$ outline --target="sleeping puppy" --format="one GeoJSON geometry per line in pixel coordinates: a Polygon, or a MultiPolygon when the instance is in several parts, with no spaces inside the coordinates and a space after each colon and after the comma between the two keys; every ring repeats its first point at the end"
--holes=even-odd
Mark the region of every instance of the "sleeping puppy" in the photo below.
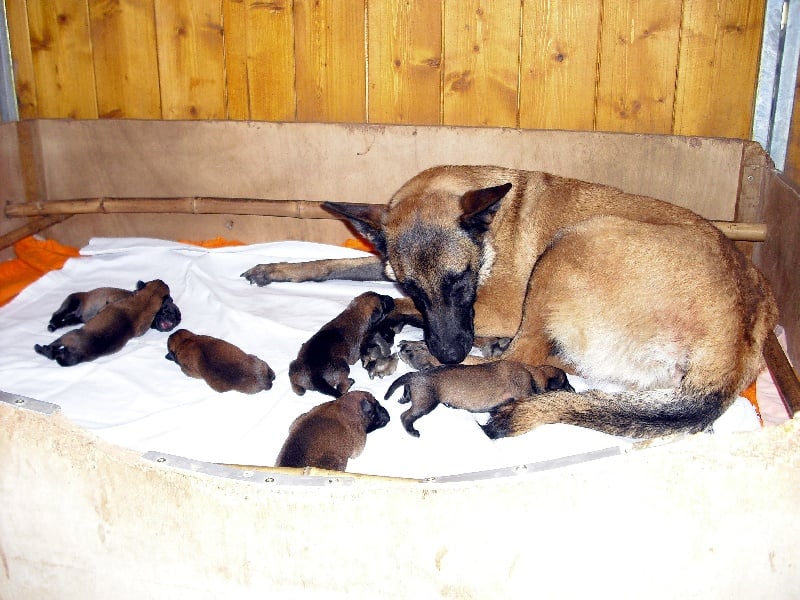
{"type": "Polygon", "coordinates": [[[347,392],[353,383],[349,376],[349,366],[359,360],[362,344],[369,331],[382,321],[387,314],[393,310],[394,302],[391,297],[373,292],[366,292],[356,297],[343,312],[326,324],[306,342],[301,347],[296,359],[290,363],[289,375],[293,391],[300,396],[307,390],[314,390],[335,397],[347,392]]]}
{"type": "MultiPolygon", "coordinates": [[[[130,297],[134,292],[120,288],[108,287],[101,287],[85,292],[76,292],[68,295],[61,305],[52,315],[47,329],[52,332],[62,327],[78,324],[85,323],[95,316],[107,306],[121,299],[130,297]]],[[[160,331],[168,331],[180,322],[181,315],[179,310],[171,298],[163,303],[151,325],[151,327],[160,331]]],[[[144,285],[140,280],[136,286],[144,285]]]]}
{"type": "Polygon", "coordinates": [[[315,467],[332,470],[345,471],[349,459],[358,457],[365,447],[367,434],[386,425],[390,419],[388,412],[368,391],[351,391],[334,400],[328,401],[299,416],[290,426],[289,435],[277,458],[276,467],[315,467]]]}
{"type": "Polygon", "coordinates": [[[170,296],[168,287],[162,280],[154,280],[147,283],[137,282],[137,290],[109,305],[87,321],[84,326],[66,333],[46,346],[34,345],[35,351],[63,366],[71,366],[117,352],[131,339],[142,335],[151,327],[165,332],[177,326],[180,321],[180,312],[170,296]]]}
{"type": "Polygon", "coordinates": [[[211,336],[199,335],[185,329],[179,329],[168,337],[168,353],[164,357],[177,363],[185,375],[191,377],[204,379],[211,388],[218,392],[234,390],[248,394],[254,394],[261,391],[270,389],[275,376],[274,372],[265,361],[252,354],[247,354],[238,347],[226,341],[211,336]]]}
{"type": "Polygon", "coordinates": [[[61,305],[52,315],[47,329],[52,332],[62,327],[84,323],[88,321],[108,305],[131,295],[133,292],[120,288],[102,287],[86,292],[76,292],[68,295],[61,305]]]}
{"type": "Polygon", "coordinates": [[[559,390],[573,391],[563,370],[550,366],[531,367],[514,361],[498,360],[498,361],[473,365],[451,365],[434,367],[426,370],[407,373],[394,381],[383,398],[387,401],[398,387],[405,386],[400,403],[411,403],[411,407],[400,416],[406,432],[416,437],[420,435],[413,425],[416,420],[434,410],[438,404],[475,412],[487,412],[510,399],[526,397],[546,391],[559,390]]]}

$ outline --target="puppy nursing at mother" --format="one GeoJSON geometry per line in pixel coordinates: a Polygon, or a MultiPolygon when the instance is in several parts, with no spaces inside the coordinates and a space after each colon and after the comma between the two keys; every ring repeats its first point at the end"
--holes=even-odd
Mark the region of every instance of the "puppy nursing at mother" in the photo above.
{"type": "Polygon", "coordinates": [[[501,357],[533,366],[547,363],[588,379],[600,378],[623,384],[631,391],[618,394],[554,391],[505,405],[487,424],[490,437],[517,435],[545,423],[563,422],[636,438],[703,430],[722,414],[761,370],[764,341],[777,322],[777,308],[767,281],[748,259],[709,221],[682,207],[607,186],[543,173],[490,166],[441,166],[423,171],[404,184],[386,205],[327,203],[326,208],[348,220],[382,256],[288,264],[257,265],[243,274],[251,283],[332,279],[372,279],[381,271],[400,286],[413,302],[397,298],[395,309],[418,312],[423,320],[427,351],[442,364],[464,362],[477,336],[513,338],[501,357]]]}
{"type": "Polygon", "coordinates": [[[349,366],[355,363],[361,356],[362,345],[372,329],[386,317],[395,307],[392,297],[372,292],[365,292],[357,297],[337,316],[326,324],[306,342],[302,345],[297,358],[290,363],[289,375],[293,391],[300,396],[307,390],[315,390],[327,395],[337,397],[349,390],[354,381],[349,377],[349,366]]]}
{"type": "Polygon", "coordinates": [[[509,400],[526,397],[549,390],[573,390],[562,370],[550,366],[530,367],[514,361],[500,360],[477,365],[453,365],[439,366],[423,371],[410,372],[396,379],[387,390],[384,399],[388,399],[398,387],[405,387],[400,403],[411,403],[411,407],[401,415],[402,424],[408,433],[416,437],[420,435],[413,425],[416,420],[432,411],[440,404],[473,412],[486,412],[509,400]]]}

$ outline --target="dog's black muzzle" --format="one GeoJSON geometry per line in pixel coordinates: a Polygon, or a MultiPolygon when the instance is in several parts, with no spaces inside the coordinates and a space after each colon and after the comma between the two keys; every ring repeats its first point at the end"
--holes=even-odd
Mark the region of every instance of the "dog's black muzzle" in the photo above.
{"type": "Polygon", "coordinates": [[[474,341],[473,310],[459,310],[454,307],[448,307],[451,308],[440,313],[426,315],[425,341],[432,355],[443,364],[457,364],[464,360],[472,348],[474,341]]]}

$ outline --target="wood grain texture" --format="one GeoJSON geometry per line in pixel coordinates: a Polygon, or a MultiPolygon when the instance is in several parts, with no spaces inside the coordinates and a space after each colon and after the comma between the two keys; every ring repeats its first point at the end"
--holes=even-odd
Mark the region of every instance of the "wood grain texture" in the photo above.
{"type": "Polygon", "coordinates": [[[25,0],[6,0],[5,4],[10,44],[14,70],[14,82],[19,115],[20,119],[34,118],[39,115],[36,94],[35,73],[28,24],[28,18],[25,0]]]}
{"type": "Polygon", "coordinates": [[[153,118],[161,115],[154,9],[152,0],[89,0],[89,8],[94,65],[96,79],[98,111],[101,118],[153,118]],[[144,89],[154,93],[142,93],[144,89]]]}
{"type": "Polygon", "coordinates": [[[602,0],[567,0],[560,2],[545,0],[533,0],[524,4],[522,31],[522,42],[520,88],[520,126],[530,128],[586,130],[594,129],[595,98],[602,0]]]}
{"type": "Polygon", "coordinates": [[[602,27],[596,126],[597,130],[651,133],[670,133],[672,129],[672,118],[676,77],[679,35],[681,23],[681,3],[658,0],[620,0],[604,3],[602,27]]]}
{"type": "Polygon", "coordinates": [[[247,17],[247,60],[248,94],[251,119],[281,121],[295,120],[296,112],[294,48],[294,26],[291,0],[280,0],[262,1],[248,0],[247,17]]]}
{"type": "Polygon", "coordinates": [[[522,5],[498,0],[444,0],[444,40],[443,123],[454,125],[517,126],[520,14],[522,5]]]}
{"type": "Polygon", "coordinates": [[[440,93],[442,70],[442,3],[425,0],[408,0],[397,2],[387,2],[383,0],[368,0],[369,28],[369,121],[375,123],[435,124],[441,123],[441,100],[440,93]]]}
{"type": "Polygon", "coordinates": [[[155,7],[162,117],[166,119],[221,119],[225,117],[223,29],[220,0],[155,0],[155,7]]]}
{"type": "Polygon", "coordinates": [[[761,36],[764,22],[765,0],[721,0],[717,2],[685,2],[675,105],[675,120],[673,132],[678,134],[751,138],[755,97],[752,92],[757,84],[761,36]]]}
{"type": "Polygon", "coordinates": [[[296,86],[297,100],[297,121],[319,121],[366,122],[365,5],[363,0],[295,0],[294,5],[296,86]]]}
{"type": "Polygon", "coordinates": [[[98,114],[95,94],[96,84],[94,75],[87,0],[28,0],[27,7],[31,48],[36,82],[37,114],[42,117],[97,118],[98,114]]]}

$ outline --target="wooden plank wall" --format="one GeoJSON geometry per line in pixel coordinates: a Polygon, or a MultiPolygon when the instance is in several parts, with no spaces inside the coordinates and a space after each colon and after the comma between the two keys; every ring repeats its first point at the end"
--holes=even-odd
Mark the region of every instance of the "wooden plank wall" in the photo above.
{"type": "Polygon", "coordinates": [[[514,3],[501,0],[5,0],[21,117],[260,120],[510,126],[528,128],[617,131],[750,138],[765,0],[520,0],[514,3]]]}

